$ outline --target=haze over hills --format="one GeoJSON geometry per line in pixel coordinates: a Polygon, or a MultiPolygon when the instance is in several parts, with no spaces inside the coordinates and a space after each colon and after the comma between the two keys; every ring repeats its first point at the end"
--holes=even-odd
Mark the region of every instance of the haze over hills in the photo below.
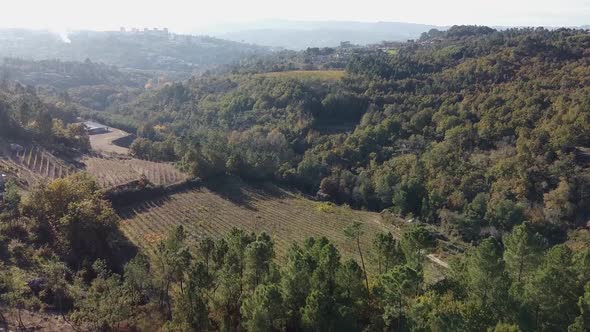
{"type": "MultiPolygon", "coordinates": [[[[0,330],[101,331],[505,331],[590,331],[590,30],[557,28],[559,24],[582,24],[574,15],[583,8],[570,5],[568,18],[552,27],[495,28],[472,16],[471,3],[453,7],[450,2],[361,4],[348,8],[356,14],[345,18],[337,13],[347,4],[297,1],[296,8],[282,8],[281,15],[304,10],[330,22],[273,21],[206,32],[219,37],[180,35],[160,27],[176,28],[162,17],[169,10],[172,18],[194,27],[202,16],[230,16],[233,11],[253,20],[277,2],[253,6],[254,0],[217,10],[179,10],[172,0],[151,9],[158,15],[150,20],[146,2],[100,2],[95,10],[58,10],[57,0],[42,14],[54,20],[65,12],[72,17],[122,15],[123,20],[109,18],[86,30],[65,34],[28,30],[0,31],[0,330]],[[433,12],[442,20],[420,17],[415,20],[448,25],[461,10],[474,25],[454,25],[448,28],[404,23],[360,23],[341,20],[370,20],[360,13],[363,9],[382,16],[404,11],[406,5],[419,7],[405,13],[433,12]],[[117,29],[142,13],[150,29],[117,29]],[[271,47],[223,39],[239,31],[271,47]]],[[[494,4],[498,13],[494,24],[525,25],[531,20],[505,21],[520,4],[494,4]]],[[[23,22],[43,9],[37,6],[21,15],[23,22]]],[[[475,4],[479,13],[488,13],[488,6],[475,4]]],[[[532,2],[528,7],[538,11],[543,5],[532,2]]],[[[221,0],[209,5],[226,6],[221,0]]]]}
{"type": "Polygon", "coordinates": [[[57,59],[65,61],[84,61],[88,59],[95,62],[101,62],[122,68],[142,70],[154,70],[189,73],[202,71],[218,65],[229,64],[248,56],[268,54],[269,50],[263,47],[219,39],[207,36],[182,35],[173,33],[169,33],[167,29],[151,29],[116,31],[77,31],[61,36],[53,32],[19,29],[5,29],[0,31],[0,58],[10,57],[37,60],[50,60],[57,59]]]}
{"type": "Polygon", "coordinates": [[[379,43],[383,41],[402,41],[419,38],[422,33],[434,28],[442,30],[447,28],[433,25],[398,22],[366,22],[344,21],[296,21],[274,20],[256,22],[245,24],[236,24],[213,28],[204,31],[209,34],[224,39],[267,46],[298,50],[310,47],[333,47],[339,45],[343,41],[348,41],[354,44],[365,45],[379,43]]]}

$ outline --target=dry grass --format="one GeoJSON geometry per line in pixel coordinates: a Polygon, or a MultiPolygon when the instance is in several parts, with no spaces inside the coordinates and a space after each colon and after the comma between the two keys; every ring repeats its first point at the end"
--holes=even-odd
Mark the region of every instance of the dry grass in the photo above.
{"type": "Polygon", "coordinates": [[[293,71],[273,72],[256,74],[256,76],[270,77],[285,78],[310,79],[323,80],[338,80],[342,79],[345,75],[345,71],[339,70],[312,70],[308,71],[302,70],[297,70],[293,71]]]}

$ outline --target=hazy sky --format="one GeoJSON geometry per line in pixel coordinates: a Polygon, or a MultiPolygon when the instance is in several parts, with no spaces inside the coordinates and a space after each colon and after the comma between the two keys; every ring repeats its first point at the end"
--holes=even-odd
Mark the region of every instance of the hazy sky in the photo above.
{"type": "Polygon", "coordinates": [[[395,21],[444,25],[460,24],[548,26],[564,25],[568,26],[590,24],[590,0],[360,0],[213,0],[209,1],[195,0],[40,0],[0,0],[0,27],[13,27],[48,28],[56,30],[88,28],[93,29],[117,29],[121,26],[130,27],[168,27],[172,30],[182,32],[197,31],[204,26],[233,22],[242,22],[271,19],[311,20],[395,21]]]}

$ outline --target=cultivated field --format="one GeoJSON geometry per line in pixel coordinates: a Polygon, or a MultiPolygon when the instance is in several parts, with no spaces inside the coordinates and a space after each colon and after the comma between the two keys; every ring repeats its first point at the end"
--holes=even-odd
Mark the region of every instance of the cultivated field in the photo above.
{"type": "Polygon", "coordinates": [[[338,80],[342,79],[345,75],[345,71],[339,70],[313,70],[309,71],[301,70],[294,71],[274,72],[255,74],[259,76],[269,77],[292,78],[307,79],[330,80],[338,80]]]}
{"type": "Polygon", "coordinates": [[[187,175],[177,170],[174,164],[153,162],[149,161],[130,158],[104,157],[100,156],[86,157],[81,161],[86,165],[86,170],[96,178],[99,184],[104,188],[110,188],[120,186],[140,179],[143,175],[152,183],[158,185],[172,185],[183,181],[187,179],[187,175]]]}
{"type": "Polygon", "coordinates": [[[355,243],[347,239],[342,231],[353,219],[362,222],[365,233],[362,238],[362,245],[368,253],[373,239],[376,233],[386,231],[387,227],[382,224],[380,214],[354,210],[344,207],[331,206],[306,199],[296,194],[273,187],[257,188],[242,183],[235,179],[229,179],[209,186],[211,190],[204,187],[190,190],[152,201],[146,201],[138,205],[127,208],[119,213],[122,217],[121,228],[125,235],[139,247],[148,253],[177,225],[183,225],[195,240],[205,235],[217,238],[226,234],[234,227],[241,228],[249,232],[267,232],[274,238],[278,258],[284,257],[285,251],[293,242],[301,242],[308,238],[325,236],[336,244],[345,256],[358,258],[355,243]]]}
{"type": "Polygon", "coordinates": [[[5,147],[0,149],[0,169],[4,172],[10,173],[26,182],[29,186],[42,179],[52,180],[68,176],[76,172],[76,167],[67,163],[61,159],[57,158],[47,151],[37,146],[26,146],[22,152],[13,152],[5,147]]]}

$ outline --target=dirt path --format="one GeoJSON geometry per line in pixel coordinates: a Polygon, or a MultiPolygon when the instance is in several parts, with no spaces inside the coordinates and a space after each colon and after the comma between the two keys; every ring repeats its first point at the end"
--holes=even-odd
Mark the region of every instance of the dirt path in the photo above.
{"type": "MultiPolygon", "coordinates": [[[[384,227],[392,232],[393,235],[399,239],[400,237],[401,239],[401,230],[397,227],[393,225],[385,225],[382,221],[381,217],[372,220],[372,222],[377,223],[384,227]]],[[[449,264],[441,259],[437,257],[433,254],[430,254],[426,255],[427,260],[428,259],[432,262],[443,268],[447,269],[449,268],[449,264]]]]}
{"type": "Polygon", "coordinates": [[[437,257],[433,254],[428,254],[426,257],[432,262],[446,269],[450,268],[449,267],[449,264],[446,262],[437,257]]]}
{"type": "Polygon", "coordinates": [[[124,131],[117,129],[111,128],[109,132],[104,134],[91,135],[89,136],[92,149],[97,152],[101,153],[127,155],[130,149],[123,147],[113,144],[113,141],[120,138],[129,136],[130,134],[124,131]]]}

